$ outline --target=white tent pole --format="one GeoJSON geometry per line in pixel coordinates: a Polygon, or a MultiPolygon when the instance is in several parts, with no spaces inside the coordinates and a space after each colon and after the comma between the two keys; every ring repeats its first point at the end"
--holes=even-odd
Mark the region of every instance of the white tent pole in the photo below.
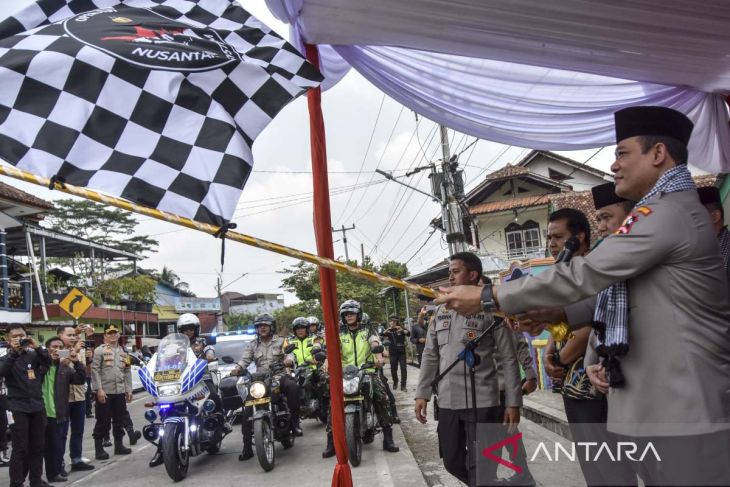
{"type": "MultiPolygon", "coordinates": [[[[25,233],[28,250],[28,252],[36,283],[38,289],[39,297],[41,304],[44,321],[48,321],[48,317],[45,302],[42,286],[39,277],[32,241],[30,234],[26,229],[25,233]]],[[[31,314],[32,312],[32,305],[31,307],[31,314]]]]}

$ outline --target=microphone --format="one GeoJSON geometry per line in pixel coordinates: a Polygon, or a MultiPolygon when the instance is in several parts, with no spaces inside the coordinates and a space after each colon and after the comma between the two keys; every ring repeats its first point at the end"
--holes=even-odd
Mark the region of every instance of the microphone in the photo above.
{"type": "Polygon", "coordinates": [[[564,248],[558,255],[556,259],[555,263],[565,263],[569,262],[572,258],[574,254],[580,247],[580,242],[577,237],[573,236],[568,239],[565,243],[564,248]]]}

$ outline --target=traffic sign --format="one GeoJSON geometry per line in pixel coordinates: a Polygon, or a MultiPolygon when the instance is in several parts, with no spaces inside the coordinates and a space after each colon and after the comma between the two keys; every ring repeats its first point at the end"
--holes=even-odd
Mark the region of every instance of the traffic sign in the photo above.
{"type": "Polygon", "coordinates": [[[73,288],[64,298],[59,304],[59,307],[75,319],[79,318],[93,305],[93,301],[76,288],[73,288]]]}

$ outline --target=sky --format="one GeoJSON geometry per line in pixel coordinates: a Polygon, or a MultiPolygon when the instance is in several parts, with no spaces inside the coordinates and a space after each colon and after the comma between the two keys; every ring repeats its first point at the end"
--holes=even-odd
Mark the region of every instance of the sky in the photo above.
{"type": "MultiPolygon", "coordinates": [[[[437,126],[386,96],[352,69],[341,82],[323,94],[323,108],[326,130],[333,227],[356,225],[347,235],[350,258],[360,261],[361,249],[378,264],[389,260],[408,261],[410,273],[417,273],[448,257],[447,247],[439,232],[427,240],[430,230],[428,223],[440,213],[440,207],[425,196],[383,178],[374,172],[375,168],[400,174],[441,157],[437,126]]],[[[308,118],[306,98],[300,97],[285,108],[253,143],[254,171],[245,187],[233,220],[238,226],[237,231],[299,249],[316,253],[312,219],[312,186],[308,118]]],[[[159,250],[138,265],[145,268],[171,267],[199,297],[213,297],[220,267],[220,241],[209,235],[140,216],[137,231],[159,240],[159,250]]],[[[223,291],[283,293],[287,304],[296,302],[295,296],[280,289],[283,268],[296,264],[296,260],[229,241],[226,246],[226,262],[222,273],[223,291]]],[[[517,163],[529,150],[481,140],[470,146],[476,138],[449,130],[452,153],[463,152],[458,158],[464,171],[467,192],[487,175],[508,163],[517,163]]],[[[607,171],[612,161],[613,147],[558,153],[607,171]]],[[[240,0],[242,6],[287,39],[288,27],[274,18],[261,0],[240,0]]],[[[59,192],[2,177],[3,181],[47,200],[70,197],[59,192]]],[[[0,20],[32,2],[27,0],[1,0],[0,20]]],[[[402,180],[429,193],[428,170],[402,180]]],[[[344,258],[342,232],[336,232],[333,237],[336,256],[344,258]]]]}

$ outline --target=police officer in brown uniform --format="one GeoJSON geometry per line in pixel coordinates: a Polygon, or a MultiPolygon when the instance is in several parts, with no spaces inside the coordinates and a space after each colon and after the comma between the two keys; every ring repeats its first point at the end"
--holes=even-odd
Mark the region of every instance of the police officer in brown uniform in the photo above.
{"type": "MultiPolygon", "coordinates": [[[[515,346],[511,329],[501,323],[481,341],[476,349],[481,361],[476,369],[477,422],[505,423],[516,427],[519,422],[519,409],[522,404],[521,382],[515,346]],[[505,412],[500,417],[500,393],[494,356],[494,348],[498,349],[505,382],[505,412]]],[[[468,405],[464,396],[471,398],[471,389],[468,373],[462,366],[456,366],[443,378],[438,387],[438,432],[440,453],[447,471],[463,482],[474,486],[476,470],[471,448],[475,432],[470,401],[468,405]]],[[[463,350],[466,343],[476,338],[492,324],[493,318],[490,313],[480,311],[467,315],[448,310],[441,306],[436,309],[428,332],[421,365],[415,403],[416,418],[422,423],[426,422],[427,403],[432,397],[431,384],[441,370],[446,370],[463,350]]],[[[464,252],[451,255],[449,270],[449,282],[453,285],[478,283],[482,277],[481,260],[472,253],[464,252]]]]}
{"type": "Polygon", "coordinates": [[[717,236],[724,267],[730,280],[730,232],[725,224],[724,217],[724,210],[719,189],[716,187],[703,187],[698,189],[700,200],[710,214],[713,226],[717,236]]]}
{"type": "Polygon", "coordinates": [[[126,403],[132,400],[133,390],[131,372],[131,360],[119,343],[119,330],[113,325],[106,329],[104,337],[105,343],[95,349],[91,367],[92,377],[92,388],[96,395],[96,422],[93,433],[97,460],[104,460],[109,458],[103,447],[103,442],[113,425],[114,453],[118,455],[130,454],[131,450],[123,445],[124,429],[124,424],[126,417],[126,403]]]}
{"type": "MultiPolygon", "coordinates": [[[[585,258],[579,257],[534,276],[505,284],[498,288],[467,286],[446,290],[436,301],[463,312],[498,308],[509,315],[573,302],[598,294],[595,322],[599,324],[599,339],[607,354],[602,378],[608,389],[608,430],[647,448],[649,440],[659,456],[651,454],[632,464],[647,485],[730,485],[730,433],[730,304],[728,286],[715,231],[706,209],[702,206],[687,167],[687,143],[694,125],[682,113],[662,107],[633,107],[616,112],[617,152],[613,166],[617,195],[639,202],[617,233],[610,236],[585,258]]],[[[523,322],[522,329],[539,330],[542,326],[523,322]]],[[[530,316],[523,315],[516,318],[522,322],[530,316]]]]}

